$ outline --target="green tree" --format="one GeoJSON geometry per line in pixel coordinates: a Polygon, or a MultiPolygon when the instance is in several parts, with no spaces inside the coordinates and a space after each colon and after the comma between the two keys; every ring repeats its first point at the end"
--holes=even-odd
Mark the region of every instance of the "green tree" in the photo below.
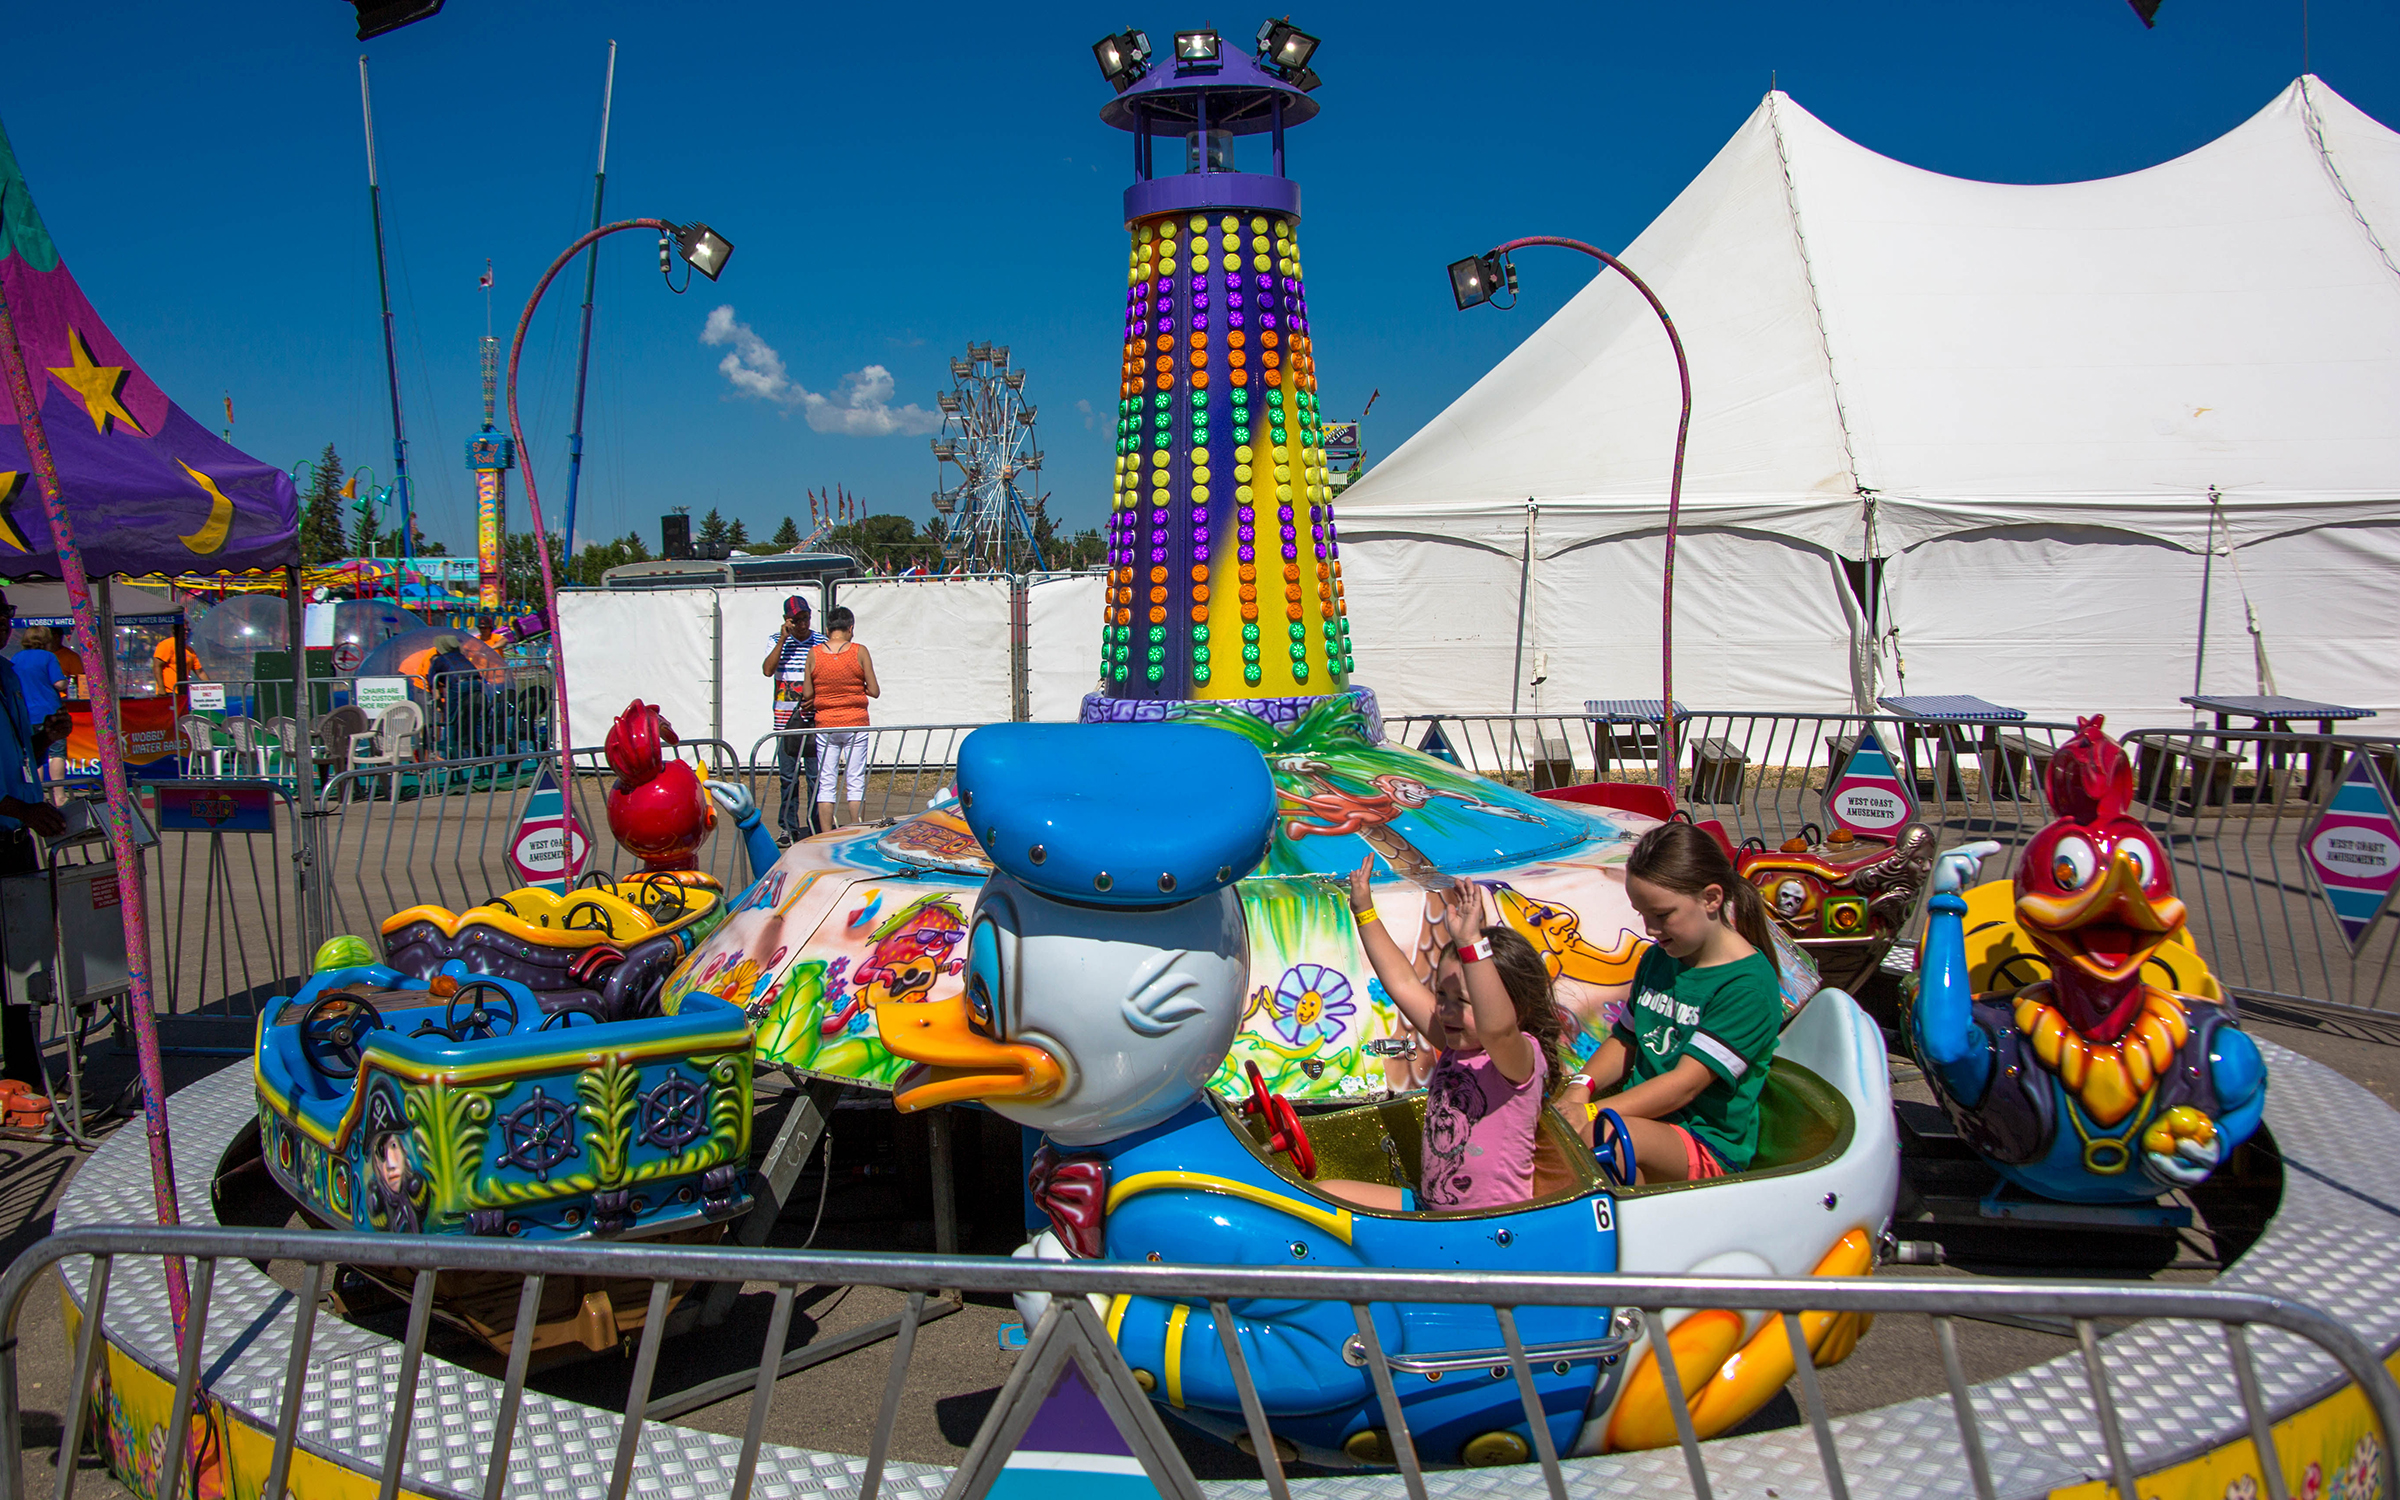
{"type": "Polygon", "coordinates": [[[798,545],[801,539],[800,534],[793,517],[786,515],[782,519],[778,528],[771,538],[771,544],[774,549],[780,551],[789,551],[798,545]]]}
{"type": "Polygon", "coordinates": [[[344,554],[346,529],[340,493],[345,471],[334,444],[328,442],[315,464],[310,484],[303,501],[299,540],[304,563],[325,564],[339,561],[344,554]]]}
{"type": "Polygon", "coordinates": [[[827,541],[837,548],[847,551],[878,571],[899,572],[917,564],[929,564],[939,553],[939,542],[918,535],[914,521],[902,515],[882,514],[868,516],[831,530],[827,541]]]}
{"type": "Polygon", "coordinates": [[[745,522],[737,518],[729,524],[725,536],[725,541],[729,548],[735,551],[746,552],[751,545],[745,522]]]}
{"type": "Polygon", "coordinates": [[[1106,544],[1097,528],[1085,528],[1063,544],[1063,556],[1054,554],[1049,559],[1053,568],[1082,570],[1099,566],[1106,558],[1106,544]]]}
{"type": "MultiPolygon", "coordinates": [[[[509,606],[523,608],[538,607],[543,601],[543,582],[536,556],[533,536],[528,532],[512,532],[503,539],[503,591],[509,606]]],[[[562,539],[553,532],[547,538],[553,575],[564,583],[568,578],[562,539]]]]}
{"type": "Polygon", "coordinates": [[[712,507],[703,519],[694,536],[695,547],[702,558],[714,557],[718,549],[729,544],[729,528],[718,510],[712,507]]]}

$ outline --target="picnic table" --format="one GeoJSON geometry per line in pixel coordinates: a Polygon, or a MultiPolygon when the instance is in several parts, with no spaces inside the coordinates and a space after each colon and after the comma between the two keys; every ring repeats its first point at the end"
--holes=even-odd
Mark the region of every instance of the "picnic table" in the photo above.
{"type": "MultiPolygon", "coordinates": [[[[2251,730],[2289,736],[2293,722],[2314,722],[2318,736],[2331,737],[2333,723],[2378,716],[2376,710],[2278,695],[2197,695],[2185,695],[2179,700],[2196,709],[2213,714],[2218,731],[2229,731],[2231,718],[2238,716],[2252,719],[2251,730]]],[[[2258,742],[2260,784],[2279,798],[2287,775],[2286,762],[2291,746],[2270,738],[2258,742]]],[[[2305,795],[2313,797],[2323,785],[2324,774],[2340,775],[2341,761],[2326,767],[2321,742],[2306,750],[2305,795]]]]}
{"type": "Polygon", "coordinates": [[[1963,798],[1964,790],[1956,769],[1960,750],[1967,743],[1966,728],[1980,725],[1975,747],[1990,795],[1999,795],[2003,785],[2012,801],[2016,792],[2016,771],[2026,758],[2026,746],[2004,744],[1998,726],[2025,722],[2027,711],[1992,703],[1970,694],[1884,696],[1876,700],[1886,711],[1901,719],[1902,759],[1912,783],[1916,781],[1916,747],[1921,737],[1934,745],[1928,769],[1938,788],[1963,798]]]}
{"type": "MultiPolygon", "coordinates": [[[[1631,764],[1647,767],[1654,765],[1659,754],[1658,732],[1666,720],[1669,706],[1664,699],[1651,698],[1585,700],[1585,713],[1592,735],[1596,780],[1605,780],[1613,762],[1621,757],[1631,764]]],[[[1678,730],[1692,717],[1689,709],[1678,702],[1671,707],[1678,730]]],[[[1669,784],[1661,776],[1660,785],[1669,784]]]]}

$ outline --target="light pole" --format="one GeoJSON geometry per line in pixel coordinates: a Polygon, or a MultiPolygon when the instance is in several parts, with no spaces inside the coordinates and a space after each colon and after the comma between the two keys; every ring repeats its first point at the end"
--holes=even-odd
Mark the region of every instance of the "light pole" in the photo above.
{"type": "Polygon", "coordinates": [[[1623,275],[1651,306],[1663,327],[1675,357],[1681,390],[1681,407],[1672,467],[1663,563],[1661,644],[1662,696],[1660,738],[1661,780],[1671,801],[1676,800],[1679,755],[1676,740],[1676,707],[1672,686],[1672,651],[1674,568],[1682,480],[1691,411],[1691,388],[1688,360],[1670,315],[1652,289],[1634,272],[1614,256],[1588,243],[1564,237],[1530,236],[1512,240],[1482,255],[1453,263],[1448,267],[1454,296],[1461,311],[1488,302],[1505,290],[1513,299],[1503,307],[1514,307],[1515,270],[1506,258],[1515,250],[1542,245],[1582,252],[1623,275]]]}
{"type": "MultiPolygon", "coordinates": [[[[511,436],[519,452],[528,452],[518,412],[517,381],[523,342],[536,307],[551,282],[579,253],[608,235],[636,228],[658,231],[661,276],[670,276],[670,250],[714,282],[721,273],[734,247],[702,222],[681,226],[662,219],[642,218],[602,225],[579,237],[554,260],[535,284],[514,329],[507,367],[505,398],[511,436]]],[[[531,464],[522,471],[549,631],[562,795],[572,816],[572,745],[562,623],[559,616],[556,581],[547,547],[546,530],[531,464]]],[[[577,873],[573,839],[567,841],[564,876],[571,885],[577,873]]]]}

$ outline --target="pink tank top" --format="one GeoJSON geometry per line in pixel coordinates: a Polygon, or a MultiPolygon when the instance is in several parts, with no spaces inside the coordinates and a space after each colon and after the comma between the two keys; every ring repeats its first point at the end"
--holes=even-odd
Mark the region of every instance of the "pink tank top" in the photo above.
{"type": "Polygon", "coordinates": [[[1534,1041],[1535,1068],[1524,1082],[1512,1084],[1485,1052],[1463,1053],[1444,1049],[1428,1081],[1422,1151],[1420,1205],[1428,1209],[1487,1209],[1522,1203],[1533,1197],[1533,1163],[1538,1115],[1545,1099],[1546,1057],[1534,1041]]]}

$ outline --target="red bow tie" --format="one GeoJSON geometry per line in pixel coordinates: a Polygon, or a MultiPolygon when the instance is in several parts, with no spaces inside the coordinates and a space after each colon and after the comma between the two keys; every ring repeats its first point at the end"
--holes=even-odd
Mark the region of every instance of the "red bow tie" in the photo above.
{"type": "Polygon", "coordinates": [[[1029,1190],[1072,1256],[1088,1259],[1101,1257],[1103,1247],[1103,1220],[1108,1172],[1106,1161],[1096,1157],[1061,1158],[1047,1141],[1037,1150],[1027,1179],[1029,1190]]]}

